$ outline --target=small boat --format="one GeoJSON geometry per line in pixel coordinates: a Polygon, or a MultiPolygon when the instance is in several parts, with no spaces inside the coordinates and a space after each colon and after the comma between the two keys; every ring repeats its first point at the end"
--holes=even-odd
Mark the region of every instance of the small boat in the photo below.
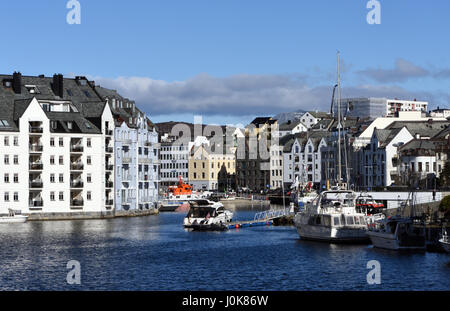
{"type": "Polygon", "coordinates": [[[376,222],[385,219],[385,215],[381,212],[384,207],[384,204],[376,202],[371,195],[367,194],[361,194],[356,200],[356,211],[365,215],[366,221],[369,227],[374,227],[376,222]]]}
{"type": "Polygon", "coordinates": [[[398,216],[393,216],[377,222],[375,226],[368,231],[368,233],[374,247],[392,250],[408,250],[425,251],[426,247],[425,230],[419,226],[415,226],[412,218],[405,218],[398,216]]]}
{"type": "Polygon", "coordinates": [[[189,202],[190,208],[187,215],[184,219],[184,228],[200,231],[218,231],[227,230],[226,224],[232,221],[233,213],[225,209],[222,203],[208,200],[197,200],[189,202]]]}
{"type": "Polygon", "coordinates": [[[9,213],[8,216],[1,216],[0,219],[0,223],[24,223],[27,221],[28,217],[28,216],[21,215],[21,214],[16,211],[12,210],[13,209],[8,209],[9,213]]]}
{"type": "Polygon", "coordinates": [[[322,241],[336,243],[364,243],[369,241],[367,234],[367,225],[365,219],[364,214],[355,212],[355,193],[351,190],[331,190],[322,192],[314,202],[307,205],[306,210],[296,214],[294,218],[294,223],[301,238],[307,240],[322,241]]]}
{"type": "Polygon", "coordinates": [[[450,253],[450,238],[446,231],[444,229],[443,231],[442,238],[438,240],[444,250],[448,253],[450,253]]]}

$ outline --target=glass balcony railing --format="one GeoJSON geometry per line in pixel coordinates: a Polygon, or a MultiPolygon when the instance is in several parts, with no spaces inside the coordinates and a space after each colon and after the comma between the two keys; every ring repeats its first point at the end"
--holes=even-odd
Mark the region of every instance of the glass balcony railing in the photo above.
{"type": "Polygon", "coordinates": [[[43,170],[43,164],[41,163],[30,163],[29,168],[31,170],[43,170]]]}
{"type": "Polygon", "coordinates": [[[71,206],[74,207],[80,207],[84,206],[84,201],[81,199],[73,199],[75,200],[71,200],[71,206]]]}
{"type": "Polygon", "coordinates": [[[30,201],[29,202],[29,207],[32,208],[39,208],[43,207],[43,202],[44,204],[43,200],[32,200],[30,201]]]}
{"type": "Polygon", "coordinates": [[[36,152],[43,152],[43,145],[37,144],[30,144],[29,147],[29,151],[36,152]]]}

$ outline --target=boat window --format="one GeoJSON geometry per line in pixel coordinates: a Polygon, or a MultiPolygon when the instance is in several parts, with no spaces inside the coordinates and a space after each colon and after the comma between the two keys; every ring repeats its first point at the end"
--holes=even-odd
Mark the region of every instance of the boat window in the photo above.
{"type": "Polygon", "coordinates": [[[177,199],[181,197],[180,196],[176,196],[177,199]]]}
{"type": "Polygon", "coordinates": [[[355,216],[354,218],[356,226],[357,225],[361,224],[360,223],[360,219],[359,216],[355,216]]]}
{"type": "Polygon", "coordinates": [[[346,220],[347,225],[354,225],[354,221],[352,216],[348,216],[347,215],[346,220]]]}
{"type": "Polygon", "coordinates": [[[316,218],[316,224],[319,225],[321,224],[321,218],[322,217],[318,216],[316,218]]]}
{"type": "Polygon", "coordinates": [[[360,223],[363,225],[367,224],[366,223],[365,218],[362,216],[360,216],[360,223]]]}
{"type": "Polygon", "coordinates": [[[323,222],[324,226],[329,227],[331,226],[331,216],[329,215],[324,215],[323,218],[323,222]]]}
{"type": "Polygon", "coordinates": [[[339,217],[333,217],[333,222],[334,226],[340,226],[340,221],[339,217]]]}

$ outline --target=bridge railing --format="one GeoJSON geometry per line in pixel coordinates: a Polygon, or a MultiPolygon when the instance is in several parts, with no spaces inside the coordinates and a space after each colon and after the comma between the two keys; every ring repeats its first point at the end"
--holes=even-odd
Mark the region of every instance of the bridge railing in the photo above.
{"type": "Polygon", "coordinates": [[[289,215],[291,215],[290,208],[286,208],[282,209],[273,209],[266,211],[260,212],[255,214],[254,219],[256,221],[261,220],[272,219],[289,215]]]}

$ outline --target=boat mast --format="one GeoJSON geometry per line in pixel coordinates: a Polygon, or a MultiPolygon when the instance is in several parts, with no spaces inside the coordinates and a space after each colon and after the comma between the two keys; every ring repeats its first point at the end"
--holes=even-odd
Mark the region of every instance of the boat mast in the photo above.
{"type": "Polygon", "coordinates": [[[341,131],[340,127],[341,119],[341,97],[340,76],[340,53],[338,50],[337,55],[337,101],[338,127],[338,160],[338,183],[341,183],[342,170],[341,165],[341,141],[340,143],[341,135],[341,131]]]}

